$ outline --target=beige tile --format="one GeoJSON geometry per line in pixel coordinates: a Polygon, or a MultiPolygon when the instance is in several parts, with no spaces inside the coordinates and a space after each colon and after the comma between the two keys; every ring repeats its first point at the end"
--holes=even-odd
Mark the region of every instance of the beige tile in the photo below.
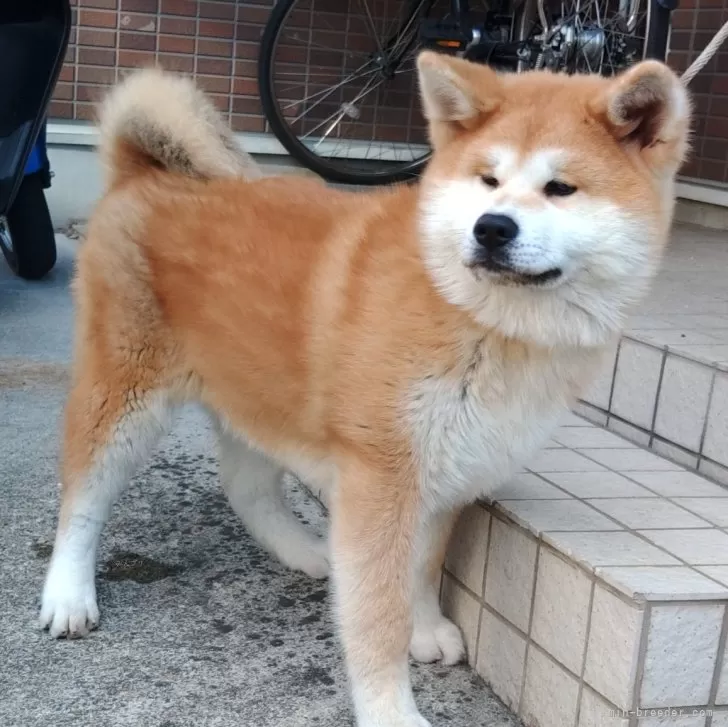
{"type": "Polygon", "coordinates": [[[518,709],[524,674],[526,646],[526,639],[507,623],[487,609],[483,610],[476,668],[476,671],[489,683],[496,694],[510,708],[515,711],[518,709]]]}
{"type": "Polygon", "coordinates": [[[579,401],[573,407],[575,414],[583,418],[583,420],[598,426],[602,427],[606,426],[608,418],[606,411],[597,408],[585,402],[579,401]]]}
{"type": "Polygon", "coordinates": [[[587,683],[621,709],[627,709],[631,707],[636,672],[641,630],[644,612],[620,599],[600,586],[596,586],[594,594],[590,631],[588,641],[584,678],[587,683]]]}
{"type": "Polygon", "coordinates": [[[707,521],[668,501],[661,498],[641,498],[603,499],[589,499],[589,503],[630,529],[679,528],[699,528],[712,527],[707,521]]]}
{"type": "Polygon", "coordinates": [[[617,345],[616,343],[605,355],[592,383],[582,397],[586,401],[598,407],[607,410],[609,406],[613,380],[615,367],[615,360],[617,352],[617,345]]]}
{"type": "Polygon", "coordinates": [[[497,518],[493,518],[491,525],[492,531],[488,565],[486,573],[485,601],[499,613],[524,632],[528,632],[534,582],[537,547],[536,540],[522,532],[519,528],[505,523],[497,518]]]}
{"type": "Polygon", "coordinates": [[[716,377],[710,407],[703,451],[704,455],[722,465],[728,465],[728,373],[719,373],[716,377]]]}
{"type": "Polygon", "coordinates": [[[570,495],[556,487],[537,475],[530,473],[522,473],[492,493],[492,499],[497,500],[507,499],[512,500],[530,499],[534,500],[541,499],[569,499],[570,495]]]}
{"type": "Polygon", "coordinates": [[[698,571],[721,583],[725,586],[728,586],[728,565],[724,566],[701,566],[697,568],[698,571]]]}
{"type": "Polygon", "coordinates": [[[597,576],[631,598],[660,601],[728,598],[728,586],[723,586],[686,566],[638,566],[634,567],[599,567],[595,569],[597,576]]]}
{"type": "Polygon", "coordinates": [[[667,530],[644,530],[639,532],[653,542],[691,565],[728,565],[728,534],[716,529],[708,530],[700,530],[671,529],[667,530]]]}
{"type": "Polygon", "coordinates": [[[523,698],[520,714],[526,724],[536,724],[540,727],[561,727],[574,724],[576,716],[579,687],[577,680],[536,648],[532,647],[528,650],[523,698]]]}
{"type": "Polygon", "coordinates": [[[657,606],[653,607],[650,618],[645,662],[640,695],[640,708],[669,707],[676,705],[703,705],[709,702],[711,682],[715,667],[719,638],[725,609],[725,605],[711,605],[691,604],[657,606]]]}
{"type": "Polygon", "coordinates": [[[679,561],[674,557],[638,537],[632,533],[620,531],[616,532],[562,532],[546,533],[543,537],[544,541],[550,544],[560,552],[588,567],[611,566],[680,565],[679,561]]]}
{"type": "Polygon", "coordinates": [[[698,468],[701,473],[707,477],[709,477],[724,486],[728,486],[728,467],[726,467],[707,459],[701,459],[698,468]]]}
{"type": "Polygon", "coordinates": [[[692,469],[697,469],[698,457],[696,453],[684,449],[674,444],[667,442],[655,437],[652,441],[651,448],[655,453],[672,461],[684,467],[692,469]]]}
{"type": "Polygon", "coordinates": [[[714,710],[712,720],[711,727],[728,727],[728,711],[720,711],[714,710]]]}
{"type": "Polygon", "coordinates": [[[476,504],[468,507],[464,510],[454,527],[446,557],[446,566],[453,575],[476,594],[482,594],[490,521],[490,514],[481,506],[476,504]]]}
{"type": "Polygon", "coordinates": [[[640,339],[658,346],[698,346],[711,345],[717,341],[709,334],[704,332],[692,330],[676,328],[677,329],[660,329],[654,330],[644,329],[640,330],[638,336],[640,339]]]}
{"type": "Polygon", "coordinates": [[[720,670],[718,687],[716,697],[716,704],[725,706],[728,705],[728,650],[725,650],[723,654],[723,658],[720,670]]]}
{"type": "Polygon", "coordinates": [[[546,531],[587,531],[620,530],[621,526],[598,512],[584,503],[572,498],[571,500],[504,500],[499,503],[499,507],[520,524],[536,535],[546,531]]]}
{"type": "Polygon", "coordinates": [[[652,497],[656,497],[656,494],[642,487],[620,474],[608,471],[603,472],[571,473],[550,473],[545,476],[552,482],[578,498],[584,499],[593,498],[652,497]]]}
{"type": "Polygon", "coordinates": [[[713,483],[695,473],[680,470],[671,472],[630,472],[628,477],[660,495],[667,497],[723,497],[728,490],[713,483]]]}
{"type": "Polygon", "coordinates": [[[695,451],[699,449],[705,423],[713,376],[713,370],[709,367],[672,355],[668,355],[665,364],[657,408],[655,424],[655,433],[670,441],[695,451]]]}
{"type": "Polygon", "coordinates": [[[577,415],[572,412],[565,414],[560,421],[560,427],[567,427],[571,426],[584,427],[593,426],[589,421],[577,415]]]}
{"type": "Polygon", "coordinates": [[[635,444],[642,447],[648,447],[651,439],[651,434],[645,430],[616,418],[610,415],[608,423],[608,429],[635,444]]]}
{"type": "Polygon", "coordinates": [[[647,429],[651,429],[663,353],[651,347],[624,338],[621,346],[615,379],[611,410],[623,419],[647,429]]]}
{"type": "Polygon", "coordinates": [[[443,613],[461,628],[466,646],[469,665],[474,666],[477,652],[477,637],[481,606],[476,600],[449,575],[445,574],[442,586],[442,595],[441,599],[443,613]]]}
{"type": "Polygon", "coordinates": [[[631,446],[624,439],[606,430],[596,427],[568,427],[557,430],[552,438],[564,446],[574,449],[595,448],[615,449],[620,449],[631,446]]]}
{"type": "Polygon", "coordinates": [[[590,579],[582,569],[543,548],[539,560],[531,635],[532,639],[562,664],[575,673],[581,673],[587,630],[587,625],[592,584],[590,579]]]}
{"type": "Polygon", "coordinates": [[[675,498],[673,501],[678,504],[703,518],[711,523],[720,527],[728,527],[728,490],[725,491],[726,497],[714,498],[707,497],[685,498],[675,498]]]}
{"type": "Polygon", "coordinates": [[[603,471],[604,467],[576,452],[566,449],[560,449],[556,450],[543,450],[527,467],[535,473],[564,472],[603,471]]]}
{"type": "Polygon", "coordinates": [[[637,727],[704,727],[706,723],[706,718],[705,714],[676,714],[674,710],[654,710],[654,716],[648,716],[640,718],[637,723],[637,727]]]}
{"type": "Polygon", "coordinates": [[[592,690],[585,686],[582,691],[579,715],[578,727],[628,727],[629,719],[623,716],[621,712],[604,700],[592,690]]]}
{"type": "Polygon", "coordinates": [[[615,471],[621,472],[642,471],[665,471],[682,470],[680,466],[645,450],[637,448],[623,449],[582,449],[580,453],[615,471]]]}

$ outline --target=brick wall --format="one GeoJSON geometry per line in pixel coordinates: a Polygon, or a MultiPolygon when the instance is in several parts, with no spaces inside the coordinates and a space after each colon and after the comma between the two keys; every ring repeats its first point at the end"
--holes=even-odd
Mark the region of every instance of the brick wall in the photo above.
{"type": "MultiPolygon", "coordinates": [[[[728,43],[726,43],[714,58],[693,81],[690,87],[693,94],[695,113],[693,154],[682,172],[687,176],[714,182],[728,183],[728,43]]],[[[717,31],[728,19],[728,0],[680,0],[680,9],[673,14],[673,24],[669,62],[678,71],[682,71],[695,59],[717,31]]]]}
{"type": "MultiPolygon", "coordinates": [[[[73,0],[74,24],[67,59],[50,108],[51,118],[92,120],[95,103],[104,91],[126,69],[156,63],[169,69],[194,74],[198,82],[212,97],[234,130],[260,132],[267,130],[257,95],[256,70],[259,38],[274,0],[73,0]]],[[[691,87],[695,95],[696,117],[693,155],[684,170],[685,175],[711,181],[728,183],[728,46],[724,48],[694,81],[691,87]]],[[[678,70],[684,70],[728,17],[728,0],[680,0],[681,9],[674,14],[670,62],[678,70]]],[[[382,135],[392,141],[421,139],[421,120],[417,111],[412,109],[412,89],[410,85],[392,90],[389,96],[376,97],[375,103],[388,109],[387,118],[392,120],[381,128],[382,135]]],[[[339,10],[348,0],[331,0],[339,10]]]]}

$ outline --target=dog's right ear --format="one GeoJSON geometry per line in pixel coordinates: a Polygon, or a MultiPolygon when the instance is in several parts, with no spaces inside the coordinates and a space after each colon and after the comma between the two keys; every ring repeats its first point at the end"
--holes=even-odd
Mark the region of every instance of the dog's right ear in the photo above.
{"type": "Polygon", "coordinates": [[[442,146],[464,131],[476,127],[499,106],[503,97],[503,90],[497,74],[489,67],[431,51],[423,51],[417,61],[424,116],[428,120],[431,142],[435,148],[442,146]]]}

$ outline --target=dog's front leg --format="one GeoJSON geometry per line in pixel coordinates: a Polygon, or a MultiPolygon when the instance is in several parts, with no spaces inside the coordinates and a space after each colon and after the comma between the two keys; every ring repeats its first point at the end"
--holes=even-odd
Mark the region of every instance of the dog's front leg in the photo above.
{"type": "Polygon", "coordinates": [[[429,723],[418,712],[411,689],[408,665],[408,651],[412,630],[412,596],[415,582],[413,561],[419,524],[419,499],[415,484],[388,473],[378,473],[361,466],[351,466],[342,473],[333,503],[331,536],[334,583],[339,624],[345,651],[358,727],[429,727],[429,723]]]}

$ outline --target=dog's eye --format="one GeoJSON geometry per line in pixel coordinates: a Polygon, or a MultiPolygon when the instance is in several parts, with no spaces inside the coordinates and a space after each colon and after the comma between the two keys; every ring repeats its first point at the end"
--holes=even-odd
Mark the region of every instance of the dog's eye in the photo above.
{"type": "Polygon", "coordinates": [[[560,181],[552,180],[545,185],[544,190],[544,194],[548,197],[565,197],[571,195],[577,191],[576,187],[560,181]]]}
{"type": "Polygon", "coordinates": [[[498,188],[499,184],[498,180],[492,175],[485,175],[481,177],[484,184],[489,187],[493,189],[498,188]]]}

